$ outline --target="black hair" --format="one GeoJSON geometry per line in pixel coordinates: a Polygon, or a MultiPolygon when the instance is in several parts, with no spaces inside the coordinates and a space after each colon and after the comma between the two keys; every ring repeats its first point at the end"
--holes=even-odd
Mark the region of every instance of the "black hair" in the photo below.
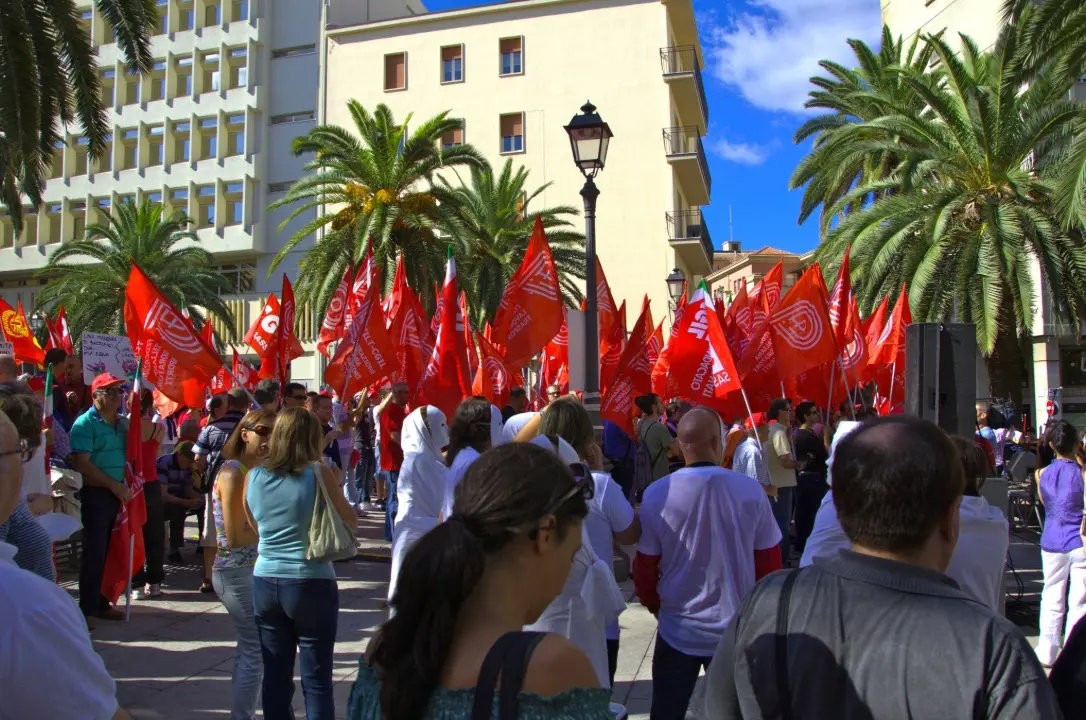
{"type": "Polygon", "coordinates": [[[1056,453],[1065,457],[1073,457],[1080,443],[1079,437],[1076,429],[1068,420],[1060,419],[1051,424],[1048,431],[1048,441],[1056,453]]]}
{"type": "Polygon", "coordinates": [[[140,416],[145,414],[154,406],[154,398],[152,390],[145,387],[141,389],[140,396],[140,416]]]}
{"type": "Polygon", "coordinates": [[[446,465],[450,468],[461,450],[469,446],[481,454],[489,448],[491,440],[491,409],[488,401],[470,397],[459,404],[449,426],[449,442],[446,454],[446,465]]]}
{"type": "Polygon", "coordinates": [[[47,366],[63,364],[66,361],[68,354],[64,349],[55,347],[45,351],[44,364],[47,366]]]}
{"type": "Polygon", "coordinates": [[[220,408],[224,406],[226,402],[226,398],[225,394],[217,394],[212,396],[208,404],[208,410],[210,413],[214,413],[220,408]]]}
{"type": "Polygon", "coordinates": [[[244,412],[248,410],[250,406],[250,402],[249,395],[244,388],[238,387],[233,387],[226,394],[226,401],[229,410],[240,411],[244,412]]]}
{"type": "Polygon", "coordinates": [[[768,414],[769,420],[778,420],[779,414],[783,411],[788,410],[791,406],[790,400],[786,398],[776,398],[771,402],[768,414]]]}
{"type": "Polygon", "coordinates": [[[959,452],[947,434],[930,421],[903,415],[896,415],[867,422],[841,440],[835,451],[831,470],[833,479],[833,498],[842,528],[854,544],[885,552],[906,554],[921,549],[964,492],[965,479],[959,452]]]}
{"type": "Polygon", "coordinates": [[[796,407],[796,421],[802,424],[802,423],[806,422],[807,415],[817,406],[813,401],[803,401],[796,407]]]}
{"type": "Polygon", "coordinates": [[[456,490],[454,515],[423,536],[408,552],[400,569],[396,592],[390,602],[395,615],[380,627],[370,660],[381,676],[380,704],[384,717],[397,720],[421,720],[425,715],[449,657],[460,612],[482,579],[487,557],[500,551],[520,536],[535,537],[542,519],[553,514],[558,538],[564,538],[573,524],[588,514],[585,496],[575,492],[577,485],[571,470],[555,453],[528,443],[510,443],[487,451],[469,469],[456,490]]]}
{"type": "Polygon", "coordinates": [[[539,429],[541,435],[561,437],[569,443],[582,459],[586,457],[590,444],[595,441],[595,434],[590,415],[583,405],[574,398],[567,397],[556,400],[549,405],[543,414],[539,429]]]}
{"type": "Polygon", "coordinates": [[[994,474],[987,452],[978,445],[975,437],[967,437],[956,435],[951,437],[958,449],[965,477],[964,495],[974,497],[979,496],[983,481],[994,474]]]}
{"type": "Polygon", "coordinates": [[[288,382],[283,389],[284,395],[288,395],[298,390],[306,392],[306,388],[303,384],[296,382],[288,382]]]}
{"type": "Polygon", "coordinates": [[[21,440],[25,440],[30,448],[36,448],[41,444],[43,427],[43,412],[41,403],[25,383],[17,381],[0,382],[0,409],[9,419],[15,427],[21,440]]]}
{"type": "Polygon", "coordinates": [[[644,414],[654,414],[656,409],[656,404],[659,399],[658,395],[652,393],[636,397],[634,401],[638,409],[644,414]]]}
{"type": "Polygon", "coordinates": [[[261,389],[259,387],[253,391],[253,397],[257,404],[262,406],[270,403],[277,402],[278,398],[278,393],[267,389],[261,389]]]}

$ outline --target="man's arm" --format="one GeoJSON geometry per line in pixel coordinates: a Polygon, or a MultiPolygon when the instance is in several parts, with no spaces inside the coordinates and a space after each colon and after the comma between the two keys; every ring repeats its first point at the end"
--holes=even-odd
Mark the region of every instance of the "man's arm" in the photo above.
{"type": "Polygon", "coordinates": [[[641,507],[642,513],[642,531],[632,569],[635,591],[642,605],[655,616],[659,610],[661,602],[658,591],[661,555],[662,551],[651,519],[655,511],[651,507],[651,503],[647,505],[643,502],[641,507]]]}
{"type": "Polygon", "coordinates": [[[772,447],[773,451],[777,456],[782,467],[786,469],[790,469],[797,470],[802,469],[805,463],[797,461],[793,456],[791,447],[787,437],[787,430],[774,432],[772,438],[772,447]]]}

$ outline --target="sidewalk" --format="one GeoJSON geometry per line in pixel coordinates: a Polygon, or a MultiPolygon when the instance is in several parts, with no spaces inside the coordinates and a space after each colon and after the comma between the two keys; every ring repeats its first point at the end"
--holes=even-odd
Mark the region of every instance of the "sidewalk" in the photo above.
{"type": "MultiPolygon", "coordinates": [[[[162,600],[133,602],[130,624],[101,622],[93,635],[94,643],[116,681],[119,702],[139,720],[222,718],[229,717],[230,677],[234,654],[233,624],[214,594],[198,593],[202,569],[191,542],[183,552],[186,565],[168,565],[162,600]]],[[[389,576],[388,545],[383,540],[383,523],[375,511],[359,521],[360,558],[335,565],[341,594],[334,672],[337,717],[343,717],[359,660],[373,632],[385,618],[384,604],[389,576]]],[[[656,620],[634,599],[620,618],[622,633],[613,700],[626,706],[633,720],[647,719],[652,695],[651,668],[656,629],[656,620]]],[[[1036,546],[1012,540],[1011,557],[1021,572],[1026,599],[1036,598],[1039,584],[1039,553],[1036,546]]],[[[1033,644],[1036,640],[1036,606],[1010,613],[1033,644]]],[[[303,717],[301,688],[296,676],[294,705],[297,717],[303,717]]],[[[632,582],[621,585],[628,600],[632,597],[632,582]]],[[[1008,573],[1007,586],[1013,593],[1018,585],[1008,573]]],[[[74,593],[74,581],[62,583],[74,593]]],[[[195,535],[194,525],[186,534],[195,535]]]]}

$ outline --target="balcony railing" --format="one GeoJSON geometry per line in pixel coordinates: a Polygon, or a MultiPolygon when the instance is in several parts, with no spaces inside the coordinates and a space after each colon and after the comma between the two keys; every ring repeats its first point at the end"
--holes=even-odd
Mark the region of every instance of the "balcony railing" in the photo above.
{"type": "Polygon", "coordinates": [[[709,111],[702,78],[700,65],[695,46],[691,45],[660,48],[660,54],[663,76],[689,74],[693,76],[697,91],[703,117],[707,125],[709,117],[709,111]]]}
{"type": "Polygon", "coordinates": [[[693,126],[667,128],[663,129],[663,138],[666,156],[674,156],[689,155],[696,156],[708,191],[711,193],[711,176],[704,149],[703,142],[697,127],[693,126]]]}
{"type": "Polygon", "coordinates": [[[714,256],[714,248],[709,230],[702,213],[700,210],[689,210],[685,211],[674,211],[666,213],[668,229],[668,239],[673,241],[700,240],[709,262],[711,263],[714,256]]]}

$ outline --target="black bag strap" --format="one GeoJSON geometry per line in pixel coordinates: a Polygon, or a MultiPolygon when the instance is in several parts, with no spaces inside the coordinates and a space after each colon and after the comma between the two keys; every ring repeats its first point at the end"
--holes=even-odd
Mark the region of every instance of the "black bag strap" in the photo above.
{"type": "Polygon", "coordinates": [[[499,678],[501,682],[499,701],[499,720],[515,720],[518,712],[519,694],[531,655],[546,633],[532,632],[510,632],[499,638],[490,649],[479,672],[471,716],[471,720],[490,720],[493,702],[499,678]]]}
{"type": "Polygon", "coordinates": [[[779,602],[775,638],[775,654],[778,696],[782,720],[792,720],[792,699],[790,689],[787,648],[788,622],[791,595],[795,581],[800,571],[797,569],[790,572],[784,581],[779,602]]]}

